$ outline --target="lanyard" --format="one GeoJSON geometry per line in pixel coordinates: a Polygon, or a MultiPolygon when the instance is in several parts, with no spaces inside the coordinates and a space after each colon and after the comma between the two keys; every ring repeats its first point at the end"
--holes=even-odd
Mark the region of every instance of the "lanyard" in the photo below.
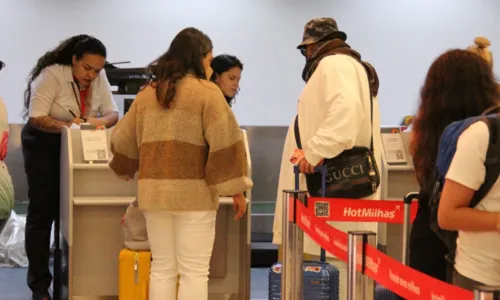
{"type": "MultiPolygon", "coordinates": [[[[85,101],[86,93],[85,95],[84,93],[85,97],[81,97],[79,98],[76,92],[75,85],[76,84],[72,82],[71,84],[76,103],[79,108],[80,112],[80,117],[83,119],[85,115],[86,105],[85,106],[85,101]]],[[[82,93],[80,93],[80,96],[82,96],[82,93]]]]}

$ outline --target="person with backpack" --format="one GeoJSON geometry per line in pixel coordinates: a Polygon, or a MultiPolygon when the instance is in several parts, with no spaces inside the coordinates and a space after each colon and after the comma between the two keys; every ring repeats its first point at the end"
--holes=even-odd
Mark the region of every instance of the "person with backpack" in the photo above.
{"type": "MultiPolygon", "coordinates": [[[[410,254],[410,267],[442,281],[451,282],[450,267],[446,258],[449,253],[447,246],[431,227],[433,215],[429,203],[436,182],[435,173],[436,162],[438,158],[438,147],[445,128],[454,122],[480,116],[483,112],[499,103],[499,91],[489,63],[479,55],[471,51],[465,50],[450,50],[438,57],[430,67],[421,91],[421,97],[419,109],[413,125],[410,149],[412,154],[418,182],[421,188],[418,211],[411,230],[409,250],[410,254]]],[[[460,172],[468,175],[473,173],[463,168],[460,172]]],[[[474,145],[478,141],[468,141],[474,145]]],[[[470,162],[466,161],[468,167],[470,162]]]]}
{"type": "Polygon", "coordinates": [[[450,263],[454,264],[453,284],[472,290],[479,285],[497,285],[500,281],[500,216],[500,182],[498,178],[500,171],[498,163],[500,155],[500,106],[486,111],[481,117],[474,117],[453,123],[446,128],[441,139],[436,168],[437,177],[436,184],[431,200],[431,226],[439,235],[449,250],[448,257],[450,263]],[[491,110],[497,113],[490,114],[491,110]]]}

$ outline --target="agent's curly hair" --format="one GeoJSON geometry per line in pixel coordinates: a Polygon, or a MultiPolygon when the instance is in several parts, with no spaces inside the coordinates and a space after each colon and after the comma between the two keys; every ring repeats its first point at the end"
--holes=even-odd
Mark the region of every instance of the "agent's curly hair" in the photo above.
{"type": "Polygon", "coordinates": [[[96,54],[106,58],[106,49],[102,42],[91,36],[83,34],[71,37],[63,41],[54,49],[45,53],[42,57],[39,58],[35,66],[31,71],[28,78],[27,88],[24,93],[24,104],[23,117],[27,118],[31,97],[31,87],[32,83],[40,74],[44,69],[54,64],[67,65],[72,65],[72,59],[74,55],[78,61],[80,59],[86,54],[96,54]]]}
{"type": "Polygon", "coordinates": [[[424,85],[421,89],[419,109],[413,125],[412,133],[413,135],[410,147],[419,184],[424,192],[430,193],[434,179],[434,170],[440,138],[446,126],[455,121],[482,114],[485,110],[499,103],[500,96],[497,82],[496,82],[491,68],[486,61],[479,56],[466,50],[450,50],[437,58],[432,64],[427,74],[424,85]]]}

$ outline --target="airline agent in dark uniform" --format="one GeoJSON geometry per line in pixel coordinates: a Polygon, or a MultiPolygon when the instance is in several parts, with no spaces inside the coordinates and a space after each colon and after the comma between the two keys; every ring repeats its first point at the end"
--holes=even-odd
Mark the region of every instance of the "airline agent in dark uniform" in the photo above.
{"type": "Polygon", "coordinates": [[[63,127],[84,122],[110,127],[118,122],[118,109],[112,97],[109,83],[103,70],[106,57],[106,48],[99,40],[87,35],[78,35],[61,42],[59,46],[43,55],[30,73],[27,88],[24,95],[25,116],[29,119],[22,131],[22,147],[28,186],[29,203],[26,224],[26,251],[29,262],[27,281],[32,293],[32,300],[51,300],[49,292],[52,276],[49,269],[50,237],[52,225],[59,213],[60,189],[60,161],[61,131],[63,127]]]}

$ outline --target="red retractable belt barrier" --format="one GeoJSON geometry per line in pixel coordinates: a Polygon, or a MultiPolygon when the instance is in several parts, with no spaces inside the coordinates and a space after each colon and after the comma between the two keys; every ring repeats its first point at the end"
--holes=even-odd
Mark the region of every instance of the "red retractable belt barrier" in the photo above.
{"type": "Polygon", "coordinates": [[[365,274],[373,279],[385,287],[403,297],[409,299],[449,300],[469,300],[473,299],[473,292],[451,285],[428,276],[402,264],[398,261],[382,253],[372,246],[367,245],[365,254],[366,258],[365,274]]]}
{"type": "Polygon", "coordinates": [[[310,210],[305,207],[302,203],[298,202],[296,208],[296,223],[306,234],[328,252],[342,260],[347,262],[348,239],[347,234],[331,226],[314,216],[310,210]]]}
{"type": "MultiPolygon", "coordinates": [[[[324,221],[366,222],[377,222],[403,224],[404,218],[404,206],[403,201],[383,200],[364,200],[356,199],[356,200],[337,198],[308,198],[308,208],[319,218],[324,221]]],[[[413,202],[411,205],[410,223],[412,223],[416,215],[418,207],[418,202],[413,202]]]]}
{"type": "MultiPolygon", "coordinates": [[[[473,292],[440,281],[406,266],[394,259],[382,253],[372,246],[367,245],[365,255],[365,274],[385,287],[407,299],[452,300],[473,300],[473,292]]],[[[347,234],[329,225],[324,221],[339,220],[331,217],[335,213],[330,213],[330,217],[319,218],[315,216],[315,210],[306,207],[297,200],[295,206],[295,216],[289,216],[291,220],[295,219],[297,225],[313,240],[330,253],[347,263],[348,238],[347,234]]],[[[330,210],[334,202],[335,210],[339,207],[366,208],[356,204],[370,202],[370,208],[386,209],[389,201],[354,200],[340,199],[331,199],[330,210]],[[347,202],[352,202],[349,207],[347,202]]],[[[318,201],[330,200],[313,198],[308,200],[309,207],[314,207],[318,201]]],[[[361,221],[370,220],[374,222],[385,222],[383,221],[375,221],[375,217],[363,216],[361,221]]],[[[402,216],[390,218],[392,220],[402,220],[402,216]]],[[[401,223],[398,221],[394,221],[390,223],[401,223]]],[[[359,271],[362,265],[357,265],[359,271]]],[[[355,221],[352,217],[349,221],[355,221]]],[[[383,219],[377,216],[381,220],[383,219]]]]}

